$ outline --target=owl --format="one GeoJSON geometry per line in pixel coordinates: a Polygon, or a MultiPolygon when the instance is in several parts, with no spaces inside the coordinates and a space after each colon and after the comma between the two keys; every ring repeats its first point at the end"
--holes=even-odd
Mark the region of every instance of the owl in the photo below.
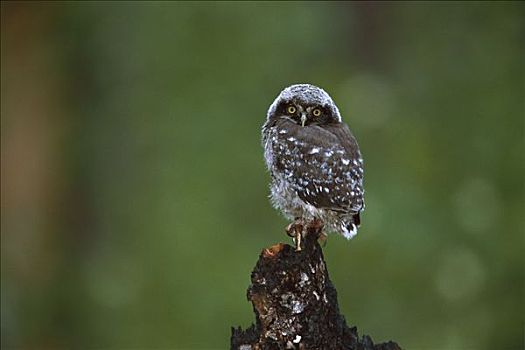
{"type": "Polygon", "coordinates": [[[286,228],[289,234],[294,231],[297,249],[300,250],[303,226],[319,219],[327,231],[339,233],[348,239],[356,235],[360,222],[360,212],[364,209],[363,160],[356,140],[347,125],[343,122],[339,111],[332,99],[323,89],[309,84],[297,84],[285,88],[277,97],[269,108],[266,120],[262,128],[262,140],[266,165],[271,175],[270,196],[273,206],[293,222],[286,228]]]}

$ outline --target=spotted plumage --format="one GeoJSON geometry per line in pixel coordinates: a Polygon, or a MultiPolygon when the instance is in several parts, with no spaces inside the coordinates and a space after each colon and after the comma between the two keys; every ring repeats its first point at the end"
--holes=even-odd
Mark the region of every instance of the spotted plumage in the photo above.
{"type": "Polygon", "coordinates": [[[355,235],[360,224],[360,212],[364,209],[363,162],[358,145],[348,126],[342,120],[338,109],[330,97],[324,90],[309,84],[291,85],[282,91],[269,108],[266,121],[262,128],[263,143],[266,163],[272,177],[270,198],[274,206],[283,212],[286,217],[292,220],[299,219],[309,221],[320,219],[328,232],[337,232],[349,239],[355,235]]]}

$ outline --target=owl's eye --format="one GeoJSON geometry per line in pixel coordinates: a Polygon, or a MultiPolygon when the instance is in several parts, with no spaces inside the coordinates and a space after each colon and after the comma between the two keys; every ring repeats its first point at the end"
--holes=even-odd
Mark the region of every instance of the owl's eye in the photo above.
{"type": "Polygon", "coordinates": [[[316,108],[317,109],[314,109],[312,113],[315,117],[319,117],[321,114],[322,113],[320,109],[316,108]]]}
{"type": "Polygon", "coordinates": [[[297,110],[296,107],[292,106],[288,106],[287,108],[287,112],[290,114],[295,114],[296,110],[297,110]]]}

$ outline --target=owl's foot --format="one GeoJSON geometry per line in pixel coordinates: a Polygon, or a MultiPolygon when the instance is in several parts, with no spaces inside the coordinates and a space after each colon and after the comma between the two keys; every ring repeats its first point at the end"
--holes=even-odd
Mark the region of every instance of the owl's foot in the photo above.
{"type": "Polygon", "coordinates": [[[294,222],[290,223],[286,228],[286,232],[290,237],[294,238],[294,240],[296,247],[296,251],[301,251],[301,242],[304,226],[304,220],[301,218],[296,218],[294,222]]]}
{"type": "Polygon", "coordinates": [[[326,245],[328,236],[324,231],[323,233],[324,224],[322,220],[318,218],[316,218],[309,224],[308,229],[308,231],[312,231],[317,233],[318,235],[318,241],[324,248],[326,245]]]}
{"type": "Polygon", "coordinates": [[[323,233],[324,224],[322,220],[318,218],[314,218],[310,223],[308,226],[309,231],[310,230],[312,230],[315,232],[319,232],[320,237],[321,236],[323,235],[327,236],[323,233]]]}

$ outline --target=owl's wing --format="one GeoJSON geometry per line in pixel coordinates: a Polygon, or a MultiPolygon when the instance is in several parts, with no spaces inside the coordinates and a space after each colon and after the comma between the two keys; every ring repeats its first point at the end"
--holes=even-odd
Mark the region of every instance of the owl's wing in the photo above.
{"type": "Polygon", "coordinates": [[[327,126],[313,126],[305,127],[289,125],[278,134],[281,139],[279,143],[284,149],[276,151],[278,155],[277,166],[281,167],[288,179],[293,185],[301,199],[315,207],[348,213],[359,213],[363,207],[363,172],[362,161],[358,146],[348,127],[344,123],[327,126]]]}

